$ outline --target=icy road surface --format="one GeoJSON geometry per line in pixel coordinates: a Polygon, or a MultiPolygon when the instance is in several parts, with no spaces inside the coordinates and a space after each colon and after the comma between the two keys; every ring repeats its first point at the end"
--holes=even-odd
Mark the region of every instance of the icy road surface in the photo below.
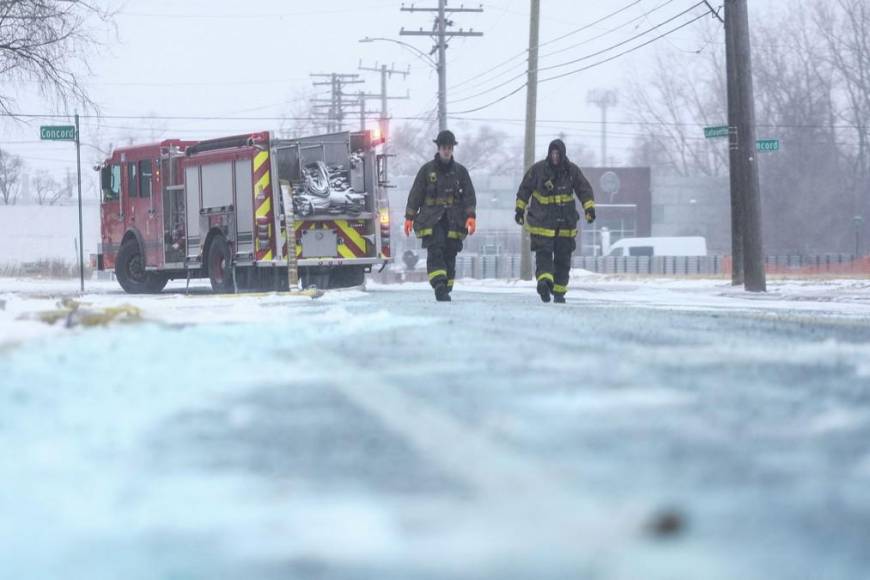
{"type": "Polygon", "coordinates": [[[771,293],[750,297],[720,281],[623,281],[577,275],[567,306],[542,305],[528,284],[459,283],[453,304],[436,304],[427,288],[417,285],[330,293],[318,300],[276,295],[228,297],[171,292],[151,297],[126,297],[112,284],[91,283],[83,301],[94,308],[130,304],[140,307],[145,321],[98,328],[51,326],[31,319],[77,289],[77,282],[0,281],[0,577],[31,580],[524,579],[867,579],[870,575],[870,281],[771,283],[771,293]]]}

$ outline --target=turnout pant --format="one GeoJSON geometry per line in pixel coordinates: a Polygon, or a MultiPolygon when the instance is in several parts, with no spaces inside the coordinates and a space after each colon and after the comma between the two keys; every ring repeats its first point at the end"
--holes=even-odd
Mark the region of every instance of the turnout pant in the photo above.
{"type": "Polygon", "coordinates": [[[456,270],[456,257],[463,247],[462,240],[450,237],[446,216],[432,228],[432,234],[424,237],[421,243],[427,251],[427,270],[430,283],[433,288],[439,284],[445,283],[449,289],[453,288],[456,270]]]}
{"type": "Polygon", "coordinates": [[[538,281],[544,280],[552,283],[554,294],[563,295],[567,293],[570,274],[572,253],[576,248],[576,241],[573,235],[568,235],[576,232],[576,230],[561,229],[556,231],[555,237],[548,237],[536,235],[531,235],[531,246],[536,255],[536,277],[538,281]]]}

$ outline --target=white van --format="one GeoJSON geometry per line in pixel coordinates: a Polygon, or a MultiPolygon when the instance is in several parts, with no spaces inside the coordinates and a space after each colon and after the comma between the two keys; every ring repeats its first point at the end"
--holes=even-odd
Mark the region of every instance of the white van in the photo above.
{"type": "Polygon", "coordinates": [[[616,257],[631,256],[707,256],[707,250],[705,237],[696,237],[659,237],[637,238],[623,238],[612,245],[607,255],[616,257]]]}

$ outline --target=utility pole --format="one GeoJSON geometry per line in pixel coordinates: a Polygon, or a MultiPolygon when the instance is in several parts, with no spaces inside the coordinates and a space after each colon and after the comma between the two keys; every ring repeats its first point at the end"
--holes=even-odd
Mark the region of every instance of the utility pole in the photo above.
{"type": "MultiPolygon", "coordinates": [[[[529,170],[535,159],[536,121],[537,104],[539,35],[540,13],[540,0],[531,0],[530,24],[528,64],[527,94],[524,156],[524,173],[529,170]]],[[[521,237],[520,276],[523,280],[532,280],[531,247],[530,233],[522,227],[521,237]]]]}
{"type": "Polygon", "coordinates": [[[312,83],[316,86],[330,86],[330,99],[313,99],[314,108],[328,108],[327,119],[327,132],[339,132],[343,130],[345,116],[344,112],[346,108],[358,104],[357,99],[347,100],[348,95],[344,94],[344,85],[361,84],[365,82],[359,79],[357,74],[323,73],[309,75],[313,78],[325,78],[329,80],[312,83]]]}
{"type": "Polygon", "coordinates": [[[359,107],[360,121],[360,131],[365,131],[366,127],[366,95],[364,91],[359,91],[358,94],[359,107]]]}
{"type": "Polygon", "coordinates": [[[732,249],[732,286],[744,285],[743,252],[743,205],[742,194],[743,190],[740,149],[737,137],[737,125],[740,119],[740,106],[739,93],[737,85],[737,61],[735,54],[734,27],[726,24],[725,30],[726,40],[726,67],[728,110],[729,140],[729,172],[730,190],[732,249]]]}
{"type": "Polygon", "coordinates": [[[381,90],[379,94],[367,94],[366,98],[381,100],[380,118],[381,130],[385,138],[389,138],[389,123],[388,100],[405,100],[410,98],[408,94],[403,97],[393,97],[388,95],[388,79],[394,74],[402,75],[403,79],[407,77],[410,73],[410,67],[404,70],[398,70],[391,66],[383,65],[372,67],[364,67],[360,62],[359,69],[361,71],[376,72],[380,74],[380,82],[381,90]]]}
{"type": "Polygon", "coordinates": [[[447,125],[446,52],[449,40],[455,37],[482,37],[483,33],[470,29],[466,31],[461,28],[457,31],[448,31],[454,24],[452,20],[447,20],[447,14],[460,13],[482,13],[484,8],[466,8],[462,5],[458,8],[447,8],[447,0],[438,0],[438,8],[419,8],[412,5],[408,8],[402,3],[401,12],[437,12],[432,31],[427,31],[422,28],[415,31],[406,31],[403,27],[400,31],[400,36],[427,36],[433,38],[435,45],[429,54],[438,53],[437,67],[439,84],[438,101],[438,109],[439,131],[445,130],[447,125]]]}
{"type": "Polygon", "coordinates": [[[381,89],[380,94],[374,94],[366,95],[366,98],[380,99],[381,103],[380,116],[379,121],[381,133],[384,139],[384,143],[382,152],[385,156],[384,178],[386,179],[388,175],[389,156],[388,152],[390,136],[388,104],[388,100],[406,100],[410,98],[408,93],[403,97],[393,97],[388,95],[388,79],[394,74],[401,74],[404,80],[410,73],[410,66],[405,70],[398,70],[391,66],[383,65],[372,67],[365,67],[360,63],[358,68],[362,71],[376,72],[380,74],[381,80],[381,89]]]}
{"type": "Polygon", "coordinates": [[[601,111],[602,126],[601,131],[601,161],[600,165],[603,167],[608,165],[607,146],[607,112],[609,108],[615,106],[618,102],[618,96],[615,90],[591,90],[587,96],[587,102],[599,107],[601,111]]]}
{"type": "MultiPolygon", "coordinates": [[[[765,272],[761,220],[761,202],[756,145],[754,101],[747,0],[725,0],[726,57],[728,61],[729,89],[729,116],[735,114],[729,121],[729,126],[737,133],[731,137],[732,207],[737,201],[740,206],[739,216],[742,227],[742,243],[744,286],[748,292],[766,292],[766,276],[765,272]],[[737,192],[732,189],[736,183],[740,186],[737,192]],[[736,181],[733,175],[736,170],[738,174],[736,181]]],[[[737,255],[732,258],[736,267],[737,255]]]]}

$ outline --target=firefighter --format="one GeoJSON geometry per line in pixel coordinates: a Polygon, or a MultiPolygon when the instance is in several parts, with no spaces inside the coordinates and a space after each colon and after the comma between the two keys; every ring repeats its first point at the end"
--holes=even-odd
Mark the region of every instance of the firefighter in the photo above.
{"type": "Polygon", "coordinates": [[[552,296],[555,303],[564,303],[568,287],[572,254],[576,247],[577,224],[579,220],[576,198],[580,201],[588,224],[596,219],[595,206],[592,188],[579,167],[567,159],[565,143],[557,138],[550,143],[547,158],[534,164],[525,175],[517,193],[515,222],[519,225],[525,225],[531,236],[531,248],[536,254],[536,268],[537,290],[543,302],[550,302],[552,296]]]}
{"type": "Polygon", "coordinates": [[[408,197],[404,233],[408,237],[412,229],[427,250],[427,269],[429,280],[438,301],[451,301],[450,294],[454,284],[457,254],[462,250],[463,241],[467,235],[473,235],[476,229],[476,195],[467,169],[453,159],[453,150],[457,143],[453,132],[445,130],[440,132],[434,142],[439,147],[434,159],[424,164],[418,172],[408,197]]]}

